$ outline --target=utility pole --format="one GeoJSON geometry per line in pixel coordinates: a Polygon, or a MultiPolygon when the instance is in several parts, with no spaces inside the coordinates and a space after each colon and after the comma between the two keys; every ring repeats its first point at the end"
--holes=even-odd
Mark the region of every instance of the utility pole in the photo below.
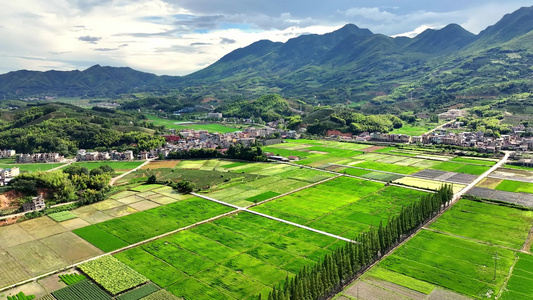
{"type": "Polygon", "coordinates": [[[496,253],[494,257],[495,261],[494,276],[493,280],[497,279],[496,278],[497,264],[498,258],[499,260],[498,256],[498,252],[496,250],[496,253]]]}

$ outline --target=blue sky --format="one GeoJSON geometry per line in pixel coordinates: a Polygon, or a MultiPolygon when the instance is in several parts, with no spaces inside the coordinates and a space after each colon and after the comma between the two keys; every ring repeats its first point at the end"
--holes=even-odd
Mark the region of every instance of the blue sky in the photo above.
{"type": "Polygon", "coordinates": [[[115,66],[126,66],[160,75],[185,75],[205,67],[231,51],[261,39],[268,39],[282,42],[302,34],[315,33],[321,34],[335,30],[348,23],[380,33],[392,36],[401,35],[413,36],[428,28],[440,28],[450,23],[457,23],[475,34],[522,6],[531,6],[531,0],[484,1],[478,0],[461,1],[455,0],[427,1],[413,0],[377,0],[373,1],[319,0],[235,0],[229,1],[201,0],[18,0],[4,2],[0,15],[0,37],[2,44],[0,51],[0,74],[19,69],[40,70],[63,70],[84,69],[95,64],[115,66]]]}

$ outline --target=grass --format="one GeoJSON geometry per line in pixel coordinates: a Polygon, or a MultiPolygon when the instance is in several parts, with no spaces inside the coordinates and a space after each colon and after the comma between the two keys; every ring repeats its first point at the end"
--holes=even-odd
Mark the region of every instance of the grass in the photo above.
{"type": "Polygon", "coordinates": [[[138,247],[113,255],[119,260],[138,272],[145,275],[149,280],[164,288],[177,282],[185,280],[187,277],[184,273],[160,259],[157,259],[153,256],[139,247],[138,247]]]}
{"type": "Polygon", "coordinates": [[[221,124],[213,123],[200,124],[192,123],[180,123],[179,121],[175,120],[164,119],[153,115],[146,115],[147,120],[159,126],[164,126],[169,129],[173,129],[180,130],[185,129],[202,130],[206,130],[212,133],[225,133],[239,131],[248,126],[239,126],[243,128],[238,128],[226,126],[221,124]]]}
{"type": "Polygon", "coordinates": [[[134,169],[144,163],[144,161],[102,161],[98,162],[76,162],[71,165],[73,165],[82,166],[80,167],[85,167],[89,170],[91,170],[99,167],[104,165],[108,165],[109,166],[115,170],[129,170],[134,169]]]}
{"type": "Polygon", "coordinates": [[[506,288],[500,299],[533,299],[533,256],[519,252],[518,256],[518,260],[514,268],[506,288]]]}
{"type": "Polygon", "coordinates": [[[407,276],[381,267],[374,267],[369,272],[365,273],[364,278],[372,277],[391,282],[408,288],[422,293],[428,295],[435,289],[435,285],[429,283],[424,281],[418,280],[412,277],[407,276]]]}
{"type": "Polygon", "coordinates": [[[59,222],[60,222],[76,218],[78,216],[69,211],[63,211],[61,212],[53,213],[48,215],[48,217],[52,218],[54,221],[59,222]]]}
{"type": "Polygon", "coordinates": [[[249,202],[257,203],[271,198],[281,195],[278,193],[269,191],[264,193],[245,199],[247,200],[245,201],[251,201],[249,202]]]}
{"type": "Polygon", "coordinates": [[[8,169],[12,168],[17,167],[19,168],[21,172],[32,172],[45,171],[64,165],[64,163],[31,163],[27,164],[0,164],[0,169],[8,169]]]}
{"type": "Polygon", "coordinates": [[[449,210],[429,227],[433,229],[497,245],[508,247],[519,250],[524,243],[527,237],[533,221],[533,212],[520,210],[503,206],[467,200],[461,200],[449,210]]]}
{"type": "Polygon", "coordinates": [[[129,244],[95,225],[92,225],[73,230],[73,232],[79,236],[95,246],[104,252],[108,252],[128,246],[129,244]]]}
{"type": "Polygon", "coordinates": [[[454,171],[454,172],[467,174],[476,175],[480,175],[484,173],[490,169],[490,167],[486,166],[466,165],[464,166],[459,168],[455,170],[454,171]]]}
{"type": "Polygon", "coordinates": [[[514,181],[508,180],[504,180],[494,189],[502,191],[515,192],[533,193],[533,183],[514,181]]]}
{"type": "Polygon", "coordinates": [[[146,185],[141,185],[130,189],[130,190],[138,192],[143,192],[151,190],[158,188],[163,187],[163,185],[155,184],[144,184],[146,185]]]}
{"type": "Polygon", "coordinates": [[[433,169],[438,170],[451,172],[466,166],[465,164],[450,162],[443,162],[439,164],[432,167],[430,168],[433,169]]]}
{"type": "Polygon", "coordinates": [[[210,201],[195,197],[144,211],[99,223],[94,226],[118,238],[131,244],[145,240],[179,228],[184,227],[230,211],[234,209],[210,201]]]}
{"type": "Polygon", "coordinates": [[[413,136],[419,136],[429,131],[438,125],[434,124],[418,125],[405,124],[400,128],[395,129],[390,133],[393,134],[403,134],[413,136]]]}
{"type": "Polygon", "coordinates": [[[243,299],[262,293],[266,297],[270,288],[282,282],[287,276],[292,277],[302,266],[315,264],[317,260],[332,252],[327,247],[336,243],[336,239],[289,225],[248,213],[240,213],[233,216],[225,217],[209,223],[203,224],[115,255],[121,261],[180,298],[205,299],[226,299],[230,298],[243,299]]]}
{"type": "Polygon", "coordinates": [[[456,157],[451,160],[455,162],[465,163],[476,164],[481,165],[492,166],[496,164],[496,162],[491,160],[476,159],[472,158],[458,157],[456,157]]]}
{"type": "Polygon", "coordinates": [[[352,237],[374,225],[378,225],[382,221],[386,221],[388,217],[398,212],[402,206],[407,205],[425,193],[396,187],[385,187],[383,184],[346,177],[341,177],[263,204],[252,208],[253,210],[334,234],[352,237]]]}
{"type": "MultiPolygon", "coordinates": [[[[496,295],[502,286],[514,259],[513,251],[460,238],[423,230],[397,250],[378,264],[379,267],[432,284],[437,285],[474,298],[483,298],[487,294],[496,295]],[[488,266],[494,266],[494,255],[497,251],[499,256],[498,267],[496,271],[496,280],[493,280],[494,268],[488,266]]],[[[390,281],[395,282],[394,277],[390,281]]],[[[402,284],[401,280],[398,284],[402,284]]]]}
{"type": "Polygon", "coordinates": [[[507,168],[513,169],[524,170],[533,171],[533,167],[521,166],[514,165],[510,164],[505,164],[504,167],[507,168]]]}
{"type": "Polygon", "coordinates": [[[366,162],[366,161],[354,165],[354,167],[357,167],[367,169],[396,173],[403,174],[410,174],[415,173],[421,170],[420,168],[391,164],[376,162],[366,162]]]}
{"type": "MultiPolygon", "coordinates": [[[[138,170],[129,174],[120,180],[121,183],[129,182],[138,178],[148,177],[154,175],[160,180],[164,181],[169,180],[176,182],[183,180],[188,180],[195,184],[196,188],[203,189],[207,189],[228,182],[234,185],[243,183],[260,178],[260,175],[238,172],[223,172],[215,170],[182,169],[167,168],[159,168],[161,169],[147,170],[138,170]]],[[[206,161],[199,161],[203,163],[206,161]]]]}

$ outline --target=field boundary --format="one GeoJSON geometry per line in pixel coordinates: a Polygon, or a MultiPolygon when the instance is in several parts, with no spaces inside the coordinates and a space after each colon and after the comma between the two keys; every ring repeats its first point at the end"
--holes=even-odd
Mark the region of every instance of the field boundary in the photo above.
{"type": "Polygon", "coordinates": [[[112,178],[109,184],[111,186],[113,186],[116,181],[129,174],[140,169],[145,165],[156,159],[157,158],[150,158],[152,159],[148,159],[143,163],[135,168],[116,177],[112,178]]]}
{"type": "Polygon", "coordinates": [[[193,224],[192,224],[148,239],[127,246],[122,248],[118,249],[84,260],[49,272],[11,285],[10,286],[0,287],[0,292],[28,283],[32,282],[57,273],[65,271],[87,262],[92,261],[105,256],[109,255],[113,255],[142,245],[153,241],[179,232],[185,230],[228,216],[235,214],[238,210],[234,210],[193,224]]]}
{"type": "Polygon", "coordinates": [[[504,289],[506,289],[508,282],[512,276],[513,271],[515,266],[519,259],[519,256],[515,254],[515,258],[509,270],[509,273],[501,287],[499,292],[495,297],[495,299],[499,299],[502,294],[504,291],[504,289]]]}
{"type": "Polygon", "coordinates": [[[322,231],[303,225],[279,218],[268,215],[231,204],[212,198],[208,197],[204,195],[200,195],[195,193],[190,193],[193,195],[211,201],[237,209],[236,212],[243,211],[273,220],[291,225],[300,228],[308,230],[317,233],[331,237],[348,242],[353,243],[357,242],[346,238],[322,231]]]}
{"type": "MultiPolygon", "coordinates": [[[[393,186],[405,188],[418,191],[434,193],[436,191],[413,187],[399,184],[391,183],[388,182],[375,179],[367,178],[336,172],[308,166],[285,162],[278,162],[278,163],[291,165],[319,171],[342,176],[368,181],[376,182],[377,183],[388,184],[391,186],[393,186]]],[[[402,174],[402,176],[406,177],[409,175],[402,174]]]]}
{"type": "MultiPolygon", "coordinates": [[[[455,181],[451,181],[449,180],[447,181],[443,181],[435,179],[430,179],[425,177],[419,176],[415,176],[418,172],[411,174],[405,174],[397,173],[386,171],[377,170],[359,167],[337,164],[330,164],[337,166],[350,168],[364,170],[374,172],[383,173],[401,176],[404,177],[410,177],[429,180],[438,181],[440,181],[446,183],[451,183],[456,184],[465,185],[467,184],[459,182],[455,181]]],[[[448,173],[463,174],[465,173],[458,173],[450,171],[448,173]]]]}
{"type": "Polygon", "coordinates": [[[521,249],[522,252],[526,253],[530,253],[529,250],[530,248],[533,243],[533,225],[530,231],[527,238],[524,244],[521,249]]]}
{"type": "MultiPolygon", "coordinates": [[[[364,270],[357,276],[342,286],[342,290],[343,290],[357,280],[362,275],[367,271],[379,263],[384,259],[389,256],[395,251],[409,241],[421,231],[434,222],[453,206],[461,197],[464,194],[470,189],[478,183],[501,165],[505,163],[512,152],[506,152],[505,156],[496,164],[490,169],[481,175],[469,185],[464,188],[460,191],[454,194],[451,201],[449,205],[444,207],[441,212],[438,213],[424,224],[420,224],[419,228],[409,235],[405,237],[405,239],[400,242],[394,247],[384,254],[378,259],[364,270]]],[[[333,295],[327,299],[331,299],[337,295],[333,295]]]]}

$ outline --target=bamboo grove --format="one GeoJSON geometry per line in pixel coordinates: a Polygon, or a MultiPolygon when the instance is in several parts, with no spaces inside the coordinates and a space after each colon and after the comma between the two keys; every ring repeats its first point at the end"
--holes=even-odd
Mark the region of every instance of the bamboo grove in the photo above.
{"type": "MultiPolygon", "coordinates": [[[[348,243],[325,257],[322,261],[311,267],[305,267],[293,278],[287,278],[283,285],[273,288],[269,295],[267,300],[302,300],[325,299],[336,294],[349,282],[359,275],[383,255],[392,249],[408,236],[440,212],[451,203],[453,193],[451,185],[444,185],[436,193],[423,196],[421,200],[403,208],[397,216],[389,218],[384,226],[382,222],[376,227],[372,227],[367,231],[360,234],[354,239],[354,243],[348,243]]],[[[262,299],[260,294],[257,299],[262,299]]]]}

